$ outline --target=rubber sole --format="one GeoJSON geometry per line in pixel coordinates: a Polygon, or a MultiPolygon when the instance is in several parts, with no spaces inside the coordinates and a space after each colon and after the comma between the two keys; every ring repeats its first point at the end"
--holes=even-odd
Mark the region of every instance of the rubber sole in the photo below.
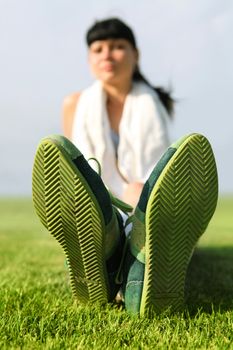
{"type": "Polygon", "coordinates": [[[86,180],[73,163],[65,149],[51,139],[46,139],[42,141],[37,150],[34,163],[32,185],[34,206],[41,221],[62,247],[66,256],[70,277],[71,287],[74,294],[80,302],[84,303],[97,301],[103,303],[109,301],[109,288],[104,255],[105,227],[103,215],[98,203],[86,180]]]}
{"type": "Polygon", "coordinates": [[[174,311],[180,310],[184,303],[184,289],[187,267],[194,248],[199,238],[205,230],[216,208],[218,193],[217,171],[214,156],[210,144],[204,136],[194,133],[185,140],[164,168],[149,198],[146,213],[146,260],[144,282],[140,310],[141,314],[151,314],[161,312],[167,309],[174,311]]]}

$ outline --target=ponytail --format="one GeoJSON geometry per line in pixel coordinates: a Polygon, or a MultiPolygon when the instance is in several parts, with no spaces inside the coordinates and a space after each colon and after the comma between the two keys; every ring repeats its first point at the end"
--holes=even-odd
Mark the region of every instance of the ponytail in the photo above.
{"type": "Polygon", "coordinates": [[[164,88],[160,87],[156,87],[152,86],[149,82],[141,73],[138,66],[136,66],[136,68],[133,74],[133,81],[138,82],[143,82],[150,87],[157,93],[160,100],[168,113],[169,117],[172,119],[174,112],[174,100],[171,96],[170,91],[166,91],[164,88]]]}

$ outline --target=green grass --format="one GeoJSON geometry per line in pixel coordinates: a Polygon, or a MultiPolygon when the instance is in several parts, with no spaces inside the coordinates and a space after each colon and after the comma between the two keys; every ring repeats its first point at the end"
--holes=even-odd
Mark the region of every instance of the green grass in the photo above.
{"type": "Polygon", "coordinates": [[[113,305],[101,306],[80,306],[73,300],[70,289],[62,251],[55,241],[44,229],[35,215],[29,199],[0,199],[0,210],[1,214],[0,231],[0,349],[137,349],[233,349],[233,198],[221,198],[216,213],[192,258],[189,268],[187,282],[187,309],[182,313],[174,315],[165,314],[156,316],[153,320],[128,315],[125,310],[120,309],[113,305]]]}

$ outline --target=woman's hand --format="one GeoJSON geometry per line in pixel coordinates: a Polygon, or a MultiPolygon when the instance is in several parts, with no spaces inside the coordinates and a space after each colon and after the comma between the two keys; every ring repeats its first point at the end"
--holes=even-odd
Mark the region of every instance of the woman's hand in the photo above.
{"type": "Polygon", "coordinates": [[[123,201],[131,205],[135,208],[137,204],[142,191],[142,189],[144,185],[143,183],[135,182],[136,183],[132,183],[128,184],[124,192],[123,197],[123,201]]]}

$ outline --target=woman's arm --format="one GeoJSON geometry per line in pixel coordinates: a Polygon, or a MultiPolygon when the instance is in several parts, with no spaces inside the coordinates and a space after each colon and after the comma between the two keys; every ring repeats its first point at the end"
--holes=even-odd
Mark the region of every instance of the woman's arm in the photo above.
{"type": "Polygon", "coordinates": [[[75,93],[64,98],[63,104],[62,117],[63,117],[62,120],[63,132],[65,136],[69,139],[71,139],[72,133],[72,129],[75,113],[78,101],[81,93],[75,93]]]}

